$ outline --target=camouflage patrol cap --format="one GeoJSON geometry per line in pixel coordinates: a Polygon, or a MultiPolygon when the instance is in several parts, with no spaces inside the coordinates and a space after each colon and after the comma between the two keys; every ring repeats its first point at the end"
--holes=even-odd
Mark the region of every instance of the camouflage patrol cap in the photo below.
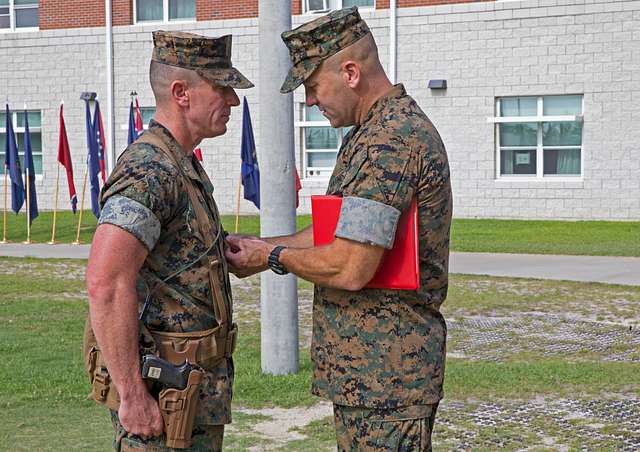
{"type": "Polygon", "coordinates": [[[281,93],[287,93],[292,91],[305,81],[320,65],[326,59],[344,49],[370,33],[368,26],[361,18],[356,6],[331,12],[324,16],[298,27],[293,30],[282,33],[281,37],[288,48],[293,65],[280,89],[281,93]]]}
{"type": "Polygon", "coordinates": [[[185,32],[177,32],[155,31],[153,35],[154,47],[152,57],[152,61],[196,71],[199,75],[217,85],[225,87],[240,88],[250,88],[255,86],[231,64],[231,55],[232,35],[227,35],[217,38],[212,38],[185,32]]]}

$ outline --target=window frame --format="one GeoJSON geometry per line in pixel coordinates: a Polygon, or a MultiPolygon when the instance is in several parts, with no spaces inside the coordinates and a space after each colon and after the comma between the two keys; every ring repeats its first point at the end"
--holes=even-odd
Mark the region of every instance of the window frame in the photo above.
{"type": "Polygon", "coordinates": [[[311,181],[328,181],[335,167],[335,163],[332,167],[309,167],[307,163],[307,154],[312,153],[320,153],[335,152],[336,158],[344,141],[345,132],[345,128],[332,128],[328,119],[312,121],[306,119],[306,106],[304,102],[298,102],[297,115],[300,119],[294,122],[294,127],[298,133],[300,146],[300,158],[302,173],[302,180],[311,181]],[[334,149],[306,149],[305,127],[328,127],[338,131],[338,146],[334,149]],[[311,175],[307,174],[310,171],[318,171],[325,174],[311,175]]]}
{"type": "MultiPolygon", "coordinates": [[[[32,151],[34,156],[39,155],[41,158],[41,172],[35,174],[36,180],[41,180],[44,175],[44,158],[43,129],[42,125],[43,121],[43,117],[42,110],[35,109],[31,110],[27,109],[26,113],[40,113],[40,126],[29,126],[30,137],[35,133],[39,133],[40,135],[41,148],[39,152],[32,151]]],[[[24,113],[24,110],[11,110],[12,121],[13,125],[13,130],[16,140],[16,145],[18,142],[18,134],[25,134],[25,126],[19,127],[18,124],[18,113],[24,113]]],[[[24,149],[18,148],[18,155],[21,165],[21,173],[24,178],[24,169],[23,165],[24,157],[24,149]]],[[[4,134],[6,139],[6,132],[5,123],[3,120],[0,126],[0,134],[4,134]]],[[[0,176],[4,177],[4,172],[6,169],[3,162],[2,165],[2,172],[0,176]]],[[[2,111],[3,115],[6,112],[2,111]]]]}
{"type": "MultiPolygon", "coordinates": [[[[141,113],[143,120],[143,130],[147,130],[149,126],[149,122],[144,122],[144,116],[142,113],[144,111],[148,111],[152,109],[154,110],[154,116],[157,109],[157,107],[153,106],[139,106],[141,113]]],[[[120,126],[120,130],[127,131],[128,131],[129,126],[128,122],[125,124],[121,124],[120,126]]],[[[127,114],[127,118],[128,120],[128,116],[127,114]]]]}
{"type": "Polygon", "coordinates": [[[546,180],[569,180],[574,181],[583,179],[584,175],[584,125],[582,131],[580,145],[560,146],[544,146],[543,141],[543,123],[558,122],[584,122],[584,94],[562,94],[560,95],[537,95],[503,96],[495,98],[495,116],[487,118],[487,122],[494,124],[495,146],[495,179],[504,181],[531,180],[539,181],[546,180]],[[544,174],[544,149],[551,150],[580,149],[580,174],[544,174]],[[533,150],[535,147],[536,165],[536,174],[501,174],[502,164],[502,150],[533,150]],[[520,123],[537,123],[536,146],[501,146],[500,139],[500,124],[517,124],[520,123]],[[544,97],[562,97],[565,96],[581,96],[581,113],[574,115],[544,115],[544,97]],[[522,98],[525,97],[536,97],[536,116],[500,116],[502,99],[522,98]]]}
{"type": "Polygon", "coordinates": [[[0,33],[28,32],[39,31],[39,22],[40,0],[33,0],[33,3],[24,5],[15,5],[15,0],[9,0],[9,5],[5,6],[9,8],[9,28],[0,28],[0,33]],[[16,27],[16,10],[29,9],[34,9],[34,6],[38,13],[38,27],[16,27]]]}
{"type": "Polygon", "coordinates": [[[188,23],[192,23],[197,21],[197,2],[198,1],[194,0],[196,9],[194,18],[175,19],[171,21],[169,18],[169,0],[163,0],[163,20],[157,20],[139,21],[137,17],[137,4],[139,0],[133,0],[133,21],[134,25],[148,25],[159,24],[188,23]]]}
{"type": "MultiPolygon", "coordinates": [[[[343,9],[343,0],[323,0],[323,2],[326,6],[325,8],[318,10],[309,10],[309,0],[302,0],[302,14],[308,15],[312,15],[323,14],[334,10],[343,9]],[[333,2],[336,6],[331,7],[333,2]]],[[[373,0],[373,5],[369,6],[358,7],[363,10],[375,10],[376,6],[376,0],[373,0]]]]}

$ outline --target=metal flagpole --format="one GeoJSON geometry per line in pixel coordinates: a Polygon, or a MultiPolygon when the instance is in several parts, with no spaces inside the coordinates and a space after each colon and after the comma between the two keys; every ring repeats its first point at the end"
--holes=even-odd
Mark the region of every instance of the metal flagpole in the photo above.
{"type": "Polygon", "coordinates": [[[78,245],[80,244],[80,230],[81,226],[84,207],[85,192],[86,190],[88,170],[88,168],[85,172],[84,178],[82,195],[81,202],[81,207],[80,211],[78,224],[77,229],[77,233],[76,240],[71,244],[78,245]]]}
{"type": "Polygon", "coordinates": [[[25,168],[26,174],[26,199],[27,203],[26,207],[27,219],[27,239],[22,243],[26,244],[30,244],[31,242],[30,238],[31,234],[30,217],[30,194],[29,171],[29,167],[25,168]]]}
{"type": "Polygon", "coordinates": [[[55,191],[54,204],[53,216],[51,241],[47,244],[55,244],[55,238],[56,222],[57,212],[58,200],[59,184],[60,166],[58,163],[57,170],[56,187],[55,191]]]}
{"type": "Polygon", "coordinates": [[[242,181],[242,172],[240,175],[237,192],[237,198],[236,215],[235,228],[235,232],[237,235],[239,228],[239,219],[240,201],[240,197],[242,181]]]}
{"type": "MultiPolygon", "coordinates": [[[[260,229],[262,238],[292,234],[296,232],[295,192],[295,180],[293,172],[295,167],[293,109],[293,94],[281,95],[278,91],[291,64],[286,46],[272,44],[280,41],[280,33],[291,28],[291,0],[259,0],[259,53],[260,57],[259,80],[260,91],[259,96],[260,139],[259,146],[263,155],[269,149],[269,158],[260,159],[260,229]]],[[[277,375],[297,372],[299,355],[297,281],[294,275],[279,276],[270,271],[261,273],[261,372],[277,375]]]]}
{"type": "Polygon", "coordinates": [[[6,238],[7,218],[7,202],[8,180],[8,168],[5,164],[4,185],[4,202],[3,225],[3,238],[0,242],[3,244],[8,243],[6,238]]]}

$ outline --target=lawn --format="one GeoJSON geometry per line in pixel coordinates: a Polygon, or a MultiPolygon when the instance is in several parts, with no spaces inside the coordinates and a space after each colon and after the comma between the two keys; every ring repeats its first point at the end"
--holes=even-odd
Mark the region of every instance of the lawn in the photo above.
{"type": "MultiPolygon", "coordinates": [[[[631,256],[640,257],[640,222],[578,221],[544,221],[457,219],[453,221],[451,236],[451,251],[472,252],[550,254],[613,256],[631,256]]],[[[62,243],[69,243],[75,240],[78,218],[69,212],[59,212],[57,222],[56,240],[62,243]]],[[[52,212],[44,212],[33,222],[32,233],[32,241],[38,243],[48,242],[51,238],[52,212]]],[[[8,214],[7,239],[12,242],[20,242],[26,239],[26,218],[24,214],[8,214]]],[[[88,209],[83,215],[80,239],[84,243],[89,243],[96,226],[96,219],[88,209]]],[[[260,227],[259,216],[240,216],[239,231],[246,234],[259,235],[260,227]]],[[[231,232],[235,231],[235,215],[226,215],[222,218],[225,229],[231,232]]],[[[297,217],[297,228],[301,229],[311,224],[311,218],[308,214],[297,217]]]]}
{"type": "MultiPolygon", "coordinates": [[[[580,426],[560,420],[555,425],[553,415],[544,413],[542,404],[566,400],[589,407],[611,397],[640,405],[640,360],[635,332],[639,325],[640,287],[454,275],[444,313],[450,327],[446,373],[446,395],[436,426],[438,450],[451,450],[466,437],[472,450],[496,449],[496,441],[508,450],[537,443],[539,430],[576,450],[586,444],[597,450],[616,449],[623,439],[640,439],[640,430],[630,434],[624,422],[614,422],[606,418],[591,422],[611,438],[589,437],[580,426]],[[531,411],[541,415],[529,424],[505,422],[490,430],[474,420],[477,413],[497,404],[521,417],[525,406],[532,406],[531,411]],[[622,352],[636,361],[615,359],[622,352]],[[573,346],[573,352],[562,351],[557,345],[573,346]],[[582,338],[594,337],[593,344],[582,338]]],[[[82,329],[87,310],[83,261],[0,258],[0,285],[4,292],[0,304],[0,354],[3,364],[0,368],[0,409],[4,414],[0,429],[0,450],[109,450],[112,432],[105,410],[85,398],[89,390],[82,367],[81,347],[82,329]]],[[[308,410],[319,402],[309,391],[311,372],[308,349],[311,288],[301,283],[299,291],[300,306],[301,360],[299,374],[277,377],[260,374],[259,277],[234,282],[236,316],[241,332],[235,357],[237,377],[234,390],[234,423],[225,438],[227,450],[246,450],[257,445],[266,450],[329,450],[333,445],[332,420],[325,416],[293,431],[303,436],[279,443],[258,433],[255,426],[273,416],[265,408],[308,410]]]]}

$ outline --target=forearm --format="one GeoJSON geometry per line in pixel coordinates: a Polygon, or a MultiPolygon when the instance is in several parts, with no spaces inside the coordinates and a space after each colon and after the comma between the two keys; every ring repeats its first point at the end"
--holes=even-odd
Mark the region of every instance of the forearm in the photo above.
{"type": "Polygon", "coordinates": [[[142,395],[146,388],[141,376],[139,350],[138,344],[139,340],[138,307],[137,295],[134,284],[129,281],[117,281],[112,284],[107,283],[90,291],[90,313],[93,330],[112,379],[117,389],[121,399],[135,399],[142,395]]]}
{"type": "MultiPolygon", "coordinates": [[[[362,268],[360,261],[342,253],[336,251],[332,245],[304,249],[292,248],[286,248],[280,255],[280,261],[289,271],[304,279],[321,286],[353,291],[361,289],[370,279],[373,275],[370,268],[362,268]]],[[[378,267],[375,262],[373,272],[378,267]]]]}
{"type": "Polygon", "coordinates": [[[262,238],[265,242],[275,245],[281,245],[294,248],[313,248],[313,228],[310,226],[292,235],[273,237],[262,238]]]}

